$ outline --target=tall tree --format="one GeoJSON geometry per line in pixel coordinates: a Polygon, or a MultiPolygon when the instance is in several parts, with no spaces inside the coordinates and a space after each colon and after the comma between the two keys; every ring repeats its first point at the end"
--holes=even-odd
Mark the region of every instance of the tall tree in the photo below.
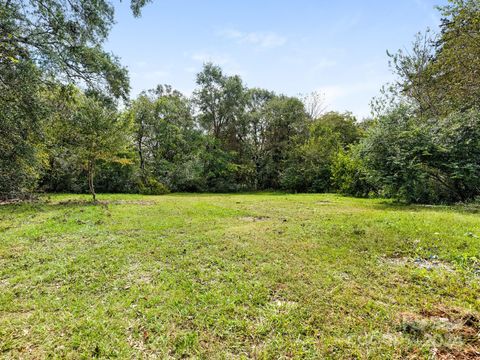
{"type": "Polygon", "coordinates": [[[22,197],[29,194],[35,189],[35,185],[42,163],[42,154],[44,149],[42,143],[42,128],[46,116],[47,108],[42,93],[44,88],[40,80],[40,74],[35,65],[30,62],[17,62],[10,59],[3,59],[0,63],[1,80],[0,85],[0,199],[22,197]]]}
{"type": "Polygon", "coordinates": [[[196,146],[198,142],[198,132],[194,127],[191,105],[189,100],[170,86],[164,85],[143,93],[133,102],[129,110],[135,125],[135,139],[140,161],[140,170],[143,183],[146,187],[152,178],[176,190],[182,190],[176,175],[180,167],[187,163],[196,152],[196,146]]]}
{"type": "MultiPolygon", "coordinates": [[[[104,0],[0,0],[0,161],[2,170],[0,176],[0,197],[10,197],[16,194],[22,195],[34,189],[36,180],[39,176],[42,161],[41,148],[43,133],[43,126],[49,117],[47,112],[49,108],[42,99],[44,93],[59,83],[73,83],[109,93],[114,96],[126,99],[129,87],[127,72],[119,63],[118,58],[102,49],[103,44],[113,23],[113,7],[110,1],[104,0]],[[11,181],[20,177],[23,181],[11,181]]],[[[138,16],[141,8],[148,0],[132,0],[131,5],[134,15],[138,16]]]]}
{"type": "Polygon", "coordinates": [[[89,191],[94,201],[96,201],[95,184],[95,177],[97,164],[100,159],[106,162],[127,162],[130,160],[117,156],[124,150],[127,145],[127,140],[129,123],[128,118],[120,116],[111,100],[95,93],[85,95],[78,93],[73,100],[74,111],[72,111],[71,116],[63,120],[64,135],[67,139],[65,142],[70,149],[76,163],[86,171],[89,191]]]}
{"type": "Polygon", "coordinates": [[[247,98],[246,115],[248,129],[247,134],[247,152],[251,158],[254,164],[254,182],[253,186],[256,190],[259,186],[259,177],[265,152],[266,140],[266,133],[268,121],[266,109],[267,103],[275,97],[275,93],[264,89],[254,88],[248,90],[247,98]]]}
{"type": "Polygon", "coordinates": [[[325,114],[309,124],[308,129],[308,137],[300,138],[295,147],[289,152],[285,170],[281,176],[281,183],[283,187],[289,190],[316,192],[323,192],[333,190],[332,176],[332,170],[335,159],[338,153],[344,151],[352,144],[357,142],[360,137],[360,130],[356,123],[356,119],[349,113],[342,113],[330,112],[325,114]]]}
{"type": "Polygon", "coordinates": [[[265,138],[265,143],[261,169],[259,177],[260,187],[266,188],[276,189],[280,187],[280,175],[284,171],[289,152],[293,149],[296,142],[307,135],[307,115],[305,111],[303,103],[297,98],[282,96],[277,96],[269,101],[266,105],[264,111],[264,115],[266,119],[265,138]]]}
{"type": "Polygon", "coordinates": [[[436,44],[436,55],[431,67],[432,75],[435,80],[435,87],[438,95],[442,113],[445,114],[449,111],[462,111],[476,107],[480,109],[480,0],[450,0],[449,4],[439,8],[443,17],[442,21],[440,38],[436,44]]]}
{"type": "Polygon", "coordinates": [[[309,93],[301,95],[301,99],[304,104],[306,113],[311,120],[315,120],[325,113],[327,107],[325,101],[325,96],[321,93],[317,91],[313,91],[309,93]]]}
{"type": "MultiPolygon", "coordinates": [[[[27,1],[19,0],[5,0],[0,2],[0,57],[1,61],[8,60],[20,61],[25,60],[31,60],[47,74],[58,80],[78,81],[99,89],[105,89],[113,95],[125,97],[128,93],[128,79],[126,69],[122,67],[115,56],[103,50],[102,46],[114,22],[114,8],[110,1],[104,0],[31,0],[27,1]]],[[[137,17],[140,13],[140,8],[147,2],[144,0],[131,1],[133,12],[137,17]]]]}
{"type": "Polygon", "coordinates": [[[232,142],[232,133],[238,125],[241,120],[244,111],[246,99],[244,86],[239,76],[228,76],[224,75],[220,67],[208,62],[197,76],[197,84],[199,87],[194,93],[194,100],[200,112],[199,117],[200,122],[205,129],[217,139],[221,140],[227,145],[232,142]]]}
{"type": "Polygon", "coordinates": [[[480,0],[450,0],[448,5],[439,8],[443,17],[439,35],[434,34],[430,31],[417,35],[410,51],[399,51],[394,54],[390,54],[392,67],[397,76],[397,82],[388,89],[396,102],[410,103],[415,107],[418,114],[425,118],[443,116],[455,111],[463,111],[480,106],[480,45],[480,0]]]}
{"type": "Polygon", "coordinates": [[[360,155],[375,182],[380,185],[385,195],[413,202],[427,203],[464,201],[473,199],[480,194],[480,112],[474,109],[463,112],[453,112],[444,118],[420,119],[408,106],[402,106],[379,118],[376,124],[369,129],[366,137],[360,144],[360,155]]]}

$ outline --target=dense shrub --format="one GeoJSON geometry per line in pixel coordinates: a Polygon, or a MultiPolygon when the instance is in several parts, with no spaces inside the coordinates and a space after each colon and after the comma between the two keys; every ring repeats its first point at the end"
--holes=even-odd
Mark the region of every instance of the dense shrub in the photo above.
{"type": "Polygon", "coordinates": [[[430,203],[464,201],[471,200],[480,194],[480,113],[476,110],[453,113],[445,118],[424,120],[415,115],[408,107],[402,106],[379,118],[377,124],[370,129],[367,136],[360,145],[360,155],[365,161],[365,166],[376,183],[380,185],[385,195],[412,202],[430,203]]]}
{"type": "Polygon", "coordinates": [[[145,182],[141,182],[138,184],[139,190],[140,193],[146,195],[163,195],[169,193],[170,191],[167,186],[163,184],[152,178],[148,178],[145,182]]]}
{"type": "MultiPolygon", "coordinates": [[[[98,166],[97,174],[95,179],[97,191],[105,193],[135,193],[139,191],[138,186],[138,166],[132,158],[132,162],[101,162],[98,166]]],[[[131,156],[126,154],[127,158],[131,156]]]]}
{"type": "Polygon", "coordinates": [[[354,146],[347,151],[339,151],[333,160],[332,167],[332,182],[335,190],[345,195],[365,197],[377,194],[377,188],[370,177],[366,168],[358,152],[358,147],[354,146]]]}
{"type": "Polygon", "coordinates": [[[332,174],[334,163],[338,153],[343,151],[352,144],[356,143],[363,132],[357,123],[355,118],[349,113],[344,113],[328,112],[309,124],[308,136],[300,142],[290,151],[286,165],[281,177],[281,185],[283,189],[301,192],[326,192],[335,190],[335,185],[332,179],[332,174]]]}

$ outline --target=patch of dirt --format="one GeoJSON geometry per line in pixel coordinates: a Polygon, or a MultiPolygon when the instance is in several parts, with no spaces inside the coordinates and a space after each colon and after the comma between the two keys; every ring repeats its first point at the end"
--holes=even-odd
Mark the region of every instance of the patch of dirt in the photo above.
{"type": "Polygon", "coordinates": [[[244,216],[246,217],[241,217],[240,220],[248,222],[252,222],[265,221],[269,219],[271,219],[267,216],[244,216]]]}
{"type": "Polygon", "coordinates": [[[135,321],[135,322],[130,324],[130,325],[127,329],[127,341],[131,348],[141,354],[143,359],[159,359],[158,354],[153,350],[149,346],[151,334],[149,333],[147,329],[142,326],[140,321],[135,321]]]}
{"type": "Polygon", "coordinates": [[[25,195],[27,196],[13,197],[4,197],[3,195],[1,200],[0,198],[0,206],[3,205],[21,204],[26,203],[32,203],[36,202],[39,198],[38,195],[25,195]]]}
{"type": "Polygon", "coordinates": [[[22,200],[18,199],[13,199],[11,200],[4,200],[0,201],[0,206],[5,205],[19,204],[23,202],[22,200]]]}
{"type": "Polygon", "coordinates": [[[6,311],[1,314],[0,315],[0,320],[9,319],[9,318],[13,318],[16,320],[24,320],[28,319],[34,315],[34,310],[28,309],[20,309],[18,310],[6,311]]]}
{"type": "Polygon", "coordinates": [[[140,205],[151,205],[155,204],[155,202],[151,200],[99,200],[95,202],[94,202],[90,200],[64,200],[66,201],[61,201],[56,204],[61,205],[100,205],[104,206],[111,205],[121,205],[125,204],[140,205]]]}
{"type": "Polygon", "coordinates": [[[480,359],[480,351],[473,348],[469,349],[464,349],[460,350],[456,349],[447,349],[437,350],[434,354],[436,359],[443,360],[472,360],[476,359],[476,360],[480,359]]]}
{"type": "Polygon", "coordinates": [[[57,203],[55,204],[60,205],[83,205],[96,204],[89,200],[73,200],[69,199],[69,200],[60,201],[57,203]]]}
{"type": "Polygon", "coordinates": [[[384,258],[383,261],[385,263],[397,266],[413,266],[419,268],[423,268],[428,270],[432,270],[436,269],[441,270],[452,272],[454,271],[454,268],[448,263],[435,258],[426,259],[418,258],[414,259],[406,257],[395,257],[393,258],[384,258]]]}
{"type": "Polygon", "coordinates": [[[436,338],[440,335],[442,340],[442,344],[431,351],[435,358],[444,360],[455,359],[480,359],[480,315],[460,309],[439,306],[433,309],[424,310],[419,313],[400,313],[398,321],[398,330],[404,334],[419,339],[427,338],[432,339],[436,338]]]}
{"type": "Polygon", "coordinates": [[[291,300],[286,295],[287,285],[279,283],[275,285],[275,286],[270,292],[270,300],[268,304],[277,311],[288,311],[296,307],[299,304],[295,301],[291,300]]]}
{"type": "Polygon", "coordinates": [[[272,305],[278,308],[292,308],[296,306],[298,304],[294,301],[280,300],[278,299],[271,302],[272,305]]]}
{"type": "Polygon", "coordinates": [[[139,284],[149,284],[152,282],[152,278],[151,274],[147,273],[142,273],[138,274],[135,280],[136,283],[139,284]]]}

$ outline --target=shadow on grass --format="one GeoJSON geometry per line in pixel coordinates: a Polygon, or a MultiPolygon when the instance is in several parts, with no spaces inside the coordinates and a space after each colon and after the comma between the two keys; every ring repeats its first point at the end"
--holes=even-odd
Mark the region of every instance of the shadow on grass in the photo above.
{"type": "Polygon", "coordinates": [[[390,201],[386,200],[375,203],[371,207],[377,210],[388,211],[398,211],[421,212],[445,212],[449,213],[454,212],[466,213],[475,214],[480,213],[480,204],[478,203],[463,204],[447,205],[440,205],[418,204],[412,204],[390,201]]]}
{"type": "MultiPolygon", "coordinates": [[[[214,196],[223,197],[250,196],[262,196],[277,197],[293,195],[329,195],[336,196],[340,199],[351,200],[364,200],[365,203],[360,202],[357,206],[363,206],[380,211],[437,212],[442,212],[451,213],[456,212],[472,214],[476,214],[480,213],[480,202],[473,203],[450,205],[442,205],[410,204],[389,199],[375,198],[357,198],[330,193],[324,194],[320,194],[302,193],[296,194],[278,191],[260,191],[256,192],[214,193],[174,193],[155,196],[134,194],[114,194],[120,198],[104,200],[98,200],[94,202],[89,198],[78,198],[78,194],[71,194],[76,198],[57,201],[51,199],[50,195],[54,196],[58,194],[47,194],[33,201],[4,203],[0,206],[0,214],[15,214],[19,215],[28,213],[53,211],[63,209],[71,208],[73,209],[93,206],[106,208],[110,205],[152,205],[159,204],[151,198],[160,199],[164,197],[187,198],[197,197],[200,198],[206,198],[214,196]],[[122,199],[121,195],[129,196],[133,195],[136,197],[130,199],[126,198],[122,199]]],[[[113,194],[99,194],[107,196],[113,194]]]]}
{"type": "Polygon", "coordinates": [[[74,209],[77,208],[81,208],[89,206],[101,206],[105,207],[107,205],[99,202],[94,203],[90,200],[72,200],[57,202],[52,202],[49,200],[42,199],[44,200],[40,200],[25,202],[17,202],[9,204],[4,204],[0,206],[0,214],[23,215],[31,213],[48,212],[64,209],[70,208],[74,209]]]}
{"type": "Polygon", "coordinates": [[[276,196],[295,195],[292,193],[277,191],[246,191],[244,192],[229,192],[231,193],[225,192],[204,192],[193,193],[183,192],[171,193],[164,195],[159,195],[159,197],[165,196],[182,197],[198,197],[221,196],[246,196],[253,195],[276,196]]]}

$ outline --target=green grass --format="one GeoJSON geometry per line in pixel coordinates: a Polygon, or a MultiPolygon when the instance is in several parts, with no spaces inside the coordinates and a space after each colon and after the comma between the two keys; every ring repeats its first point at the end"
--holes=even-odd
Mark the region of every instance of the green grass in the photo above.
{"type": "Polygon", "coordinates": [[[480,274],[480,215],[477,208],[403,206],[380,200],[355,199],[328,195],[240,194],[236,195],[172,195],[166,196],[100,195],[101,205],[88,204],[86,196],[57,195],[38,204],[0,205],[0,358],[214,358],[339,358],[391,359],[472,356],[479,350],[480,274]]]}

